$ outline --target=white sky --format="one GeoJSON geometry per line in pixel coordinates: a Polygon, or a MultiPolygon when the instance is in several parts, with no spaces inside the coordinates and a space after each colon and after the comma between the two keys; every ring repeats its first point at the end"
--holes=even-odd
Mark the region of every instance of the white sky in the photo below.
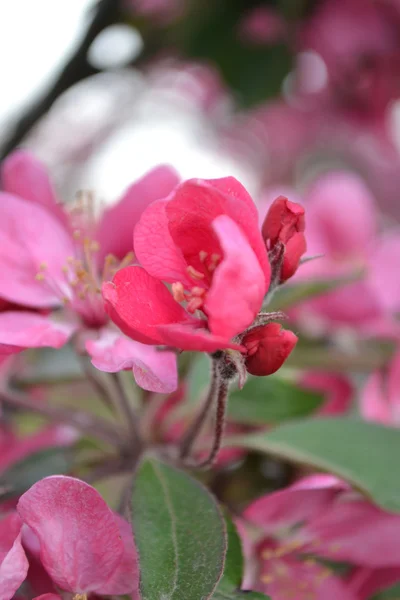
{"type": "MultiPolygon", "coordinates": [[[[24,106],[29,104],[46,86],[62,65],[84,31],[89,10],[95,0],[0,0],[0,79],[2,86],[0,97],[0,139],[24,106]]],[[[173,116],[166,111],[164,121],[158,118],[156,123],[146,119],[119,132],[106,143],[80,176],[80,185],[95,189],[107,202],[119,194],[123,188],[150,168],[161,162],[173,164],[184,177],[216,177],[230,174],[238,177],[245,185],[251,183],[248,172],[228,158],[221,156],[216,143],[209,139],[202,140],[197,126],[185,114],[180,121],[179,110],[173,116]],[[132,157],[130,161],[125,160],[127,155],[132,157]]]]}

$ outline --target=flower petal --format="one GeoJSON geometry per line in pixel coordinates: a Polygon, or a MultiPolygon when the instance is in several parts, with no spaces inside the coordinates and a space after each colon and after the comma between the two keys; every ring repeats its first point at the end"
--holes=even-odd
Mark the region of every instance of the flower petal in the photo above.
{"type": "Polygon", "coordinates": [[[307,195],[307,231],[311,232],[315,228],[322,234],[325,246],[320,251],[339,256],[364,256],[376,234],[376,209],[374,200],[370,191],[365,184],[362,178],[353,173],[341,171],[337,171],[321,176],[312,186],[307,195]]]}
{"type": "Polygon", "coordinates": [[[31,201],[41,205],[54,215],[64,226],[68,226],[68,218],[61,205],[57,203],[56,197],[49,178],[46,167],[32,154],[25,150],[16,150],[3,162],[1,172],[1,178],[4,190],[23,199],[31,201]]]}
{"type": "Polygon", "coordinates": [[[6,193],[0,193],[0,296],[8,300],[25,306],[44,307],[60,304],[66,282],[63,270],[67,263],[68,257],[75,254],[74,242],[62,225],[52,214],[39,204],[27,201],[6,193]],[[43,273],[44,280],[38,280],[37,276],[39,272],[43,273]]]}
{"type": "MultiPolygon", "coordinates": [[[[67,476],[52,476],[37,482],[20,498],[17,509],[24,522],[34,531],[40,542],[40,556],[43,565],[53,580],[61,589],[75,593],[101,592],[114,575],[123,557],[124,549],[118,524],[112,512],[97,491],[85,482],[67,476]]],[[[123,590],[116,593],[129,593],[134,587],[133,581],[123,590]]]]}
{"type": "Polygon", "coordinates": [[[144,212],[134,231],[134,250],[137,258],[141,265],[154,277],[171,283],[180,282],[191,288],[191,281],[187,273],[187,263],[181,251],[171,236],[168,225],[168,219],[166,213],[166,208],[168,200],[152,203],[144,212]]]}
{"type": "Polygon", "coordinates": [[[183,308],[180,304],[176,302],[166,287],[158,280],[149,275],[143,268],[136,266],[130,266],[118,271],[111,282],[104,283],[102,290],[106,310],[112,320],[126,335],[139,342],[156,345],[164,343],[158,328],[159,325],[189,322],[194,321],[183,308]]]}
{"type": "Polygon", "coordinates": [[[104,211],[95,236],[100,245],[99,260],[102,261],[109,253],[121,259],[129,252],[133,250],[133,234],[134,228],[146,207],[155,201],[166,197],[179,182],[179,177],[175,170],[169,166],[161,165],[151,170],[127,189],[118,203],[104,211]]]}
{"type": "Polygon", "coordinates": [[[134,341],[120,334],[111,331],[103,330],[99,338],[95,340],[87,340],[86,349],[91,357],[93,365],[98,369],[105,372],[117,372],[128,369],[132,369],[136,383],[145,390],[161,393],[171,393],[177,389],[178,379],[176,353],[169,351],[161,351],[154,347],[134,341]]]}
{"type": "Polygon", "coordinates": [[[242,344],[247,348],[246,367],[249,373],[258,376],[266,376],[276,372],[283,364],[294,348],[298,340],[297,336],[293,332],[283,329],[280,324],[274,323],[269,324],[252,329],[243,337],[242,344]]]}
{"type": "Polygon", "coordinates": [[[127,588],[132,590],[131,600],[140,600],[139,591],[139,567],[137,550],[134,542],[131,525],[123,518],[117,514],[113,514],[119,527],[120,534],[124,547],[124,551],[122,559],[119,564],[111,579],[103,586],[101,591],[102,595],[118,595],[126,593],[127,588]]]}
{"type": "Polygon", "coordinates": [[[292,526],[324,512],[338,493],[344,489],[344,485],[337,478],[327,475],[315,475],[301,480],[295,484],[283,490],[271,493],[253,502],[244,512],[245,519],[258,526],[267,532],[273,532],[282,527],[292,526]]]}
{"type": "Polygon", "coordinates": [[[318,539],[320,542],[315,550],[317,554],[331,558],[338,561],[346,561],[357,564],[378,568],[383,567],[396,566],[400,565],[400,547],[398,542],[400,534],[400,516],[386,512],[366,500],[342,499],[333,503],[330,508],[311,521],[305,528],[312,539],[318,539]]]}
{"type": "Polygon", "coordinates": [[[208,293],[205,304],[205,310],[208,316],[210,330],[216,335],[222,336],[228,339],[241,332],[252,323],[261,307],[266,291],[265,277],[258,260],[249,243],[236,223],[229,217],[222,215],[213,220],[212,226],[219,238],[224,254],[223,260],[215,270],[211,288],[208,293]]]}
{"type": "Polygon", "coordinates": [[[162,325],[158,327],[163,343],[183,350],[211,352],[221,349],[229,348],[241,351],[245,351],[244,347],[238,344],[232,342],[227,338],[213,334],[202,328],[196,327],[191,324],[172,324],[168,325],[162,325]]]}
{"type": "Polygon", "coordinates": [[[56,321],[48,316],[44,316],[33,312],[23,311],[9,311],[0,314],[0,355],[12,354],[28,348],[33,348],[48,347],[59,348],[64,345],[77,329],[77,324],[73,323],[56,321]]]}
{"type": "Polygon", "coordinates": [[[0,520],[0,600],[11,600],[18,589],[27,576],[28,568],[28,561],[21,543],[21,528],[22,524],[18,515],[13,513],[0,520]]]}

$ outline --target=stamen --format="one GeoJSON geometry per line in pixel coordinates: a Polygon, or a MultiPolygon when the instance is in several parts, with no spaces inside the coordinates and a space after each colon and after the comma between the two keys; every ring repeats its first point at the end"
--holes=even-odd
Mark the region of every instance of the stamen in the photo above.
{"type": "Polygon", "coordinates": [[[183,284],[180,282],[176,282],[171,285],[172,290],[172,293],[175,300],[175,301],[179,303],[184,301],[185,300],[185,296],[183,284]]]}
{"type": "Polygon", "coordinates": [[[191,313],[193,313],[200,308],[203,304],[203,300],[200,298],[196,297],[192,297],[188,303],[187,307],[187,311],[191,313]]]}
{"type": "Polygon", "coordinates": [[[204,263],[204,262],[208,255],[208,253],[202,250],[202,251],[199,252],[199,255],[200,261],[204,263]]]}
{"type": "Polygon", "coordinates": [[[197,296],[200,297],[204,295],[205,295],[205,289],[197,286],[196,286],[191,289],[191,293],[193,296],[197,296]]]}
{"type": "Polygon", "coordinates": [[[204,274],[196,270],[193,266],[189,265],[187,268],[187,271],[190,277],[194,279],[201,280],[205,278],[204,274]]]}
{"type": "Polygon", "coordinates": [[[274,580],[273,576],[268,574],[266,575],[262,575],[261,577],[261,581],[266,584],[269,584],[273,582],[274,580]]]}

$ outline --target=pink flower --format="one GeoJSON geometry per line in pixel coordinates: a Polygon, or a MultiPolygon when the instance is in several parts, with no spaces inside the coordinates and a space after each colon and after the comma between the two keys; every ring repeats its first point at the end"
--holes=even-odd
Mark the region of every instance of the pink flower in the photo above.
{"type": "MultiPolygon", "coordinates": [[[[33,312],[6,311],[0,315],[0,355],[18,352],[26,348],[48,346],[59,348],[77,331],[101,329],[110,325],[100,292],[102,280],[107,279],[120,267],[133,261],[132,246],[133,228],[145,207],[155,200],[168,194],[178,181],[177,174],[168,167],[158,167],[130,187],[115,206],[105,210],[100,220],[95,220],[92,196],[80,198],[70,211],[58,204],[44,167],[27,152],[17,151],[3,163],[2,178],[5,192],[0,192],[0,296],[9,301],[36,309],[64,308],[62,318],[57,321],[50,315],[40,315],[33,312]]],[[[152,370],[157,359],[153,354],[151,366],[146,363],[149,353],[148,349],[142,353],[140,368],[152,370]]],[[[128,353],[124,364],[137,358],[140,352],[138,346],[134,357],[129,353],[131,348],[127,339],[124,346],[128,353]]],[[[158,356],[158,368],[162,370],[165,356],[158,356]]],[[[170,354],[168,359],[170,368],[177,371],[170,354]]],[[[99,359],[99,346],[95,355],[99,359]]],[[[171,380],[165,384],[169,390],[171,380]]]]}
{"type": "Polygon", "coordinates": [[[138,579],[138,568],[136,551],[128,523],[113,514],[96,490],[82,481],[70,477],[54,476],[43,479],[32,486],[19,500],[17,509],[22,519],[34,532],[40,543],[40,556],[41,562],[55,584],[65,591],[83,594],[94,592],[107,595],[118,595],[132,593],[137,593],[138,579]]]}
{"type": "Polygon", "coordinates": [[[396,331],[392,315],[399,308],[398,279],[395,274],[398,253],[400,248],[400,230],[397,228],[388,233],[380,234],[378,230],[377,211],[372,194],[359,176],[348,172],[332,172],[318,178],[306,193],[307,217],[307,242],[310,255],[322,254],[322,257],[303,265],[298,277],[302,279],[333,279],[346,277],[359,273],[360,280],[329,293],[304,305],[327,326],[333,327],[338,324],[345,324],[367,333],[379,332],[393,335],[396,331]]]}
{"type": "Polygon", "coordinates": [[[362,416],[368,420],[379,422],[396,427],[400,426],[400,352],[398,351],[386,369],[372,373],[367,380],[361,394],[360,408],[362,416]]]}
{"type": "MultiPolygon", "coordinates": [[[[186,350],[213,352],[220,349],[232,349],[247,355],[249,351],[242,339],[249,334],[252,356],[251,363],[255,364],[255,354],[270,363],[262,369],[259,365],[256,370],[265,374],[277,369],[293,348],[297,337],[287,332],[282,332],[274,338],[276,346],[274,361],[262,350],[274,339],[269,334],[273,330],[260,328],[253,334],[245,331],[256,319],[270,284],[270,266],[265,245],[259,231],[257,210],[245,189],[233,177],[215,180],[190,180],[177,187],[167,199],[153,203],[144,212],[135,229],[134,236],[135,252],[142,266],[131,266],[118,271],[112,281],[102,285],[106,309],[111,318],[127,336],[144,344],[162,344],[186,350]],[[171,294],[163,282],[171,284],[171,294]]],[[[265,315],[260,314],[257,324],[262,325],[265,315]]]]}
{"type": "Polygon", "coordinates": [[[261,498],[249,506],[244,513],[244,520],[260,529],[259,537],[253,542],[246,534],[242,521],[239,526],[244,535],[244,547],[249,561],[245,587],[253,585],[262,592],[268,593],[276,600],[283,600],[290,595],[297,600],[305,600],[311,595],[328,600],[358,600],[348,583],[324,564],[323,559],[348,563],[354,567],[363,567],[373,570],[397,567],[400,563],[400,553],[397,541],[400,529],[400,518],[376,507],[347,488],[347,486],[331,475],[315,475],[302,480],[286,489],[261,498]]]}
{"type": "Polygon", "coordinates": [[[28,562],[23,548],[21,542],[21,531],[22,523],[19,517],[16,513],[12,513],[0,520],[0,600],[11,600],[18,589],[26,577],[28,569],[28,562]]]}
{"type": "Polygon", "coordinates": [[[242,40],[249,43],[258,44],[275,44],[281,42],[286,36],[287,32],[287,28],[284,21],[277,11],[274,11],[271,7],[263,6],[259,6],[248,11],[243,18],[240,24],[239,34],[242,40]]]}
{"type": "Polygon", "coordinates": [[[303,49],[316,51],[327,67],[329,91],[332,98],[342,108],[353,111],[360,118],[379,116],[383,114],[391,100],[398,98],[399,86],[396,76],[398,71],[400,56],[400,48],[398,32],[398,25],[381,3],[359,0],[325,0],[318,5],[314,14],[307,22],[300,35],[300,44],[303,49]]]}
{"type": "Polygon", "coordinates": [[[144,269],[131,267],[117,273],[112,283],[106,283],[103,287],[107,310],[122,329],[137,341],[172,344],[185,349],[200,348],[210,350],[231,346],[230,339],[249,326],[260,308],[269,283],[270,269],[264,245],[258,229],[256,208],[244,188],[233,177],[217,180],[190,180],[178,186],[168,199],[153,204],[145,211],[135,229],[134,238],[135,252],[144,269]],[[206,322],[192,316],[200,310],[209,317],[206,322]],[[173,298],[168,292],[160,280],[172,283],[173,298]],[[187,311],[179,304],[183,300],[187,302],[187,311]]]}

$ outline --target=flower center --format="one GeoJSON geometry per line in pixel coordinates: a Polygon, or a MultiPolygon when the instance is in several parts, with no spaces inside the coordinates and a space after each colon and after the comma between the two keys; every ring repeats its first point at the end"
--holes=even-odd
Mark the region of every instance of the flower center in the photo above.
{"type": "Polygon", "coordinates": [[[45,283],[55,294],[60,300],[74,312],[78,313],[86,325],[90,327],[101,327],[109,320],[104,308],[101,292],[102,281],[111,280],[116,271],[132,263],[134,257],[133,252],[128,253],[121,262],[112,255],[107,255],[101,268],[98,259],[98,252],[100,248],[98,242],[82,236],[82,230],[76,229],[73,234],[76,244],[76,256],[69,256],[62,268],[62,273],[59,278],[49,274],[47,262],[41,263],[36,279],[45,283]]]}
{"type": "Polygon", "coordinates": [[[221,255],[214,253],[210,255],[203,250],[198,253],[198,269],[191,265],[187,265],[187,272],[194,285],[188,289],[180,282],[176,282],[172,284],[172,293],[175,300],[180,303],[187,302],[186,308],[188,312],[193,313],[197,310],[201,310],[205,301],[208,287],[210,286],[213,274],[222,259],[221,255]]]}

